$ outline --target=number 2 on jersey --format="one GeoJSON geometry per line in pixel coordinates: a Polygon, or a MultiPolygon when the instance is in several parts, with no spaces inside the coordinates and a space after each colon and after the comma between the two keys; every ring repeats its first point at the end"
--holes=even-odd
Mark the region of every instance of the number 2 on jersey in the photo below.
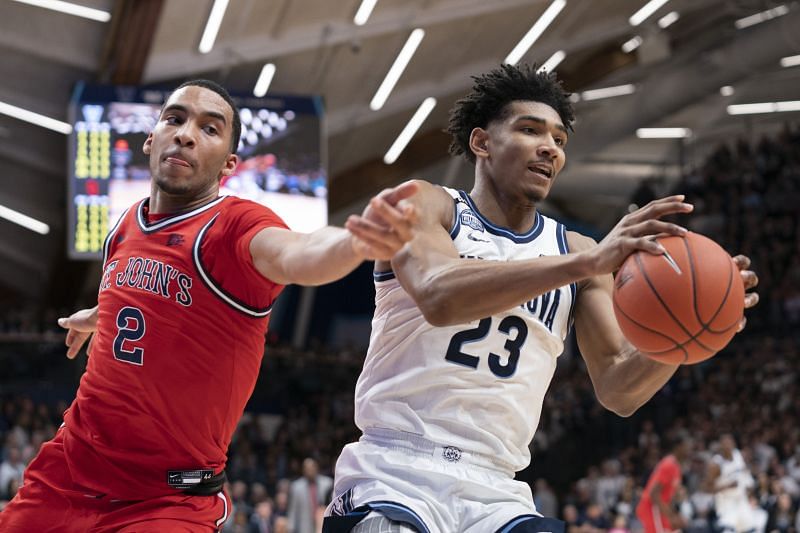
{"type": "Polygon", "coordinates": [[[142,313],[138,308],[132,307],[124,307],[119,311],[116,321],[118,332],[113,344],[114,357],[118,360],[129,363],[141,366],[143,362],[144,349],[137,346],[130,348],[131,344],[141,339],[144,335],[146,330],[144,317],[142,313]],[[130,342],[127,346],[125,343],[126,340],[130,342]]]}
{"type": "MultiPolygon", "coordinates": [[[[524,320],[518,316],[510,315],[503,319],[498,326],[498,330],[510,336],[513,330],[516,333],[514,337],[506,340],[504,347],[508,352],[508,360],[504,365],[500,356],[490,352],[488,356],[489,369],[499,378],[510,378],[516,370],[520,355],[520,350],[527,337],[528,329],[524,320]]],[[[485,338],[491,329],[492,318],[485,318],[480,320],[477,327],[459,332],[454,335],[449,343],[445,358],[447,361],[477,369],[480,361],[478,356],[468,354],[461,351],[464,345],[476,342],[485,338]]]]}

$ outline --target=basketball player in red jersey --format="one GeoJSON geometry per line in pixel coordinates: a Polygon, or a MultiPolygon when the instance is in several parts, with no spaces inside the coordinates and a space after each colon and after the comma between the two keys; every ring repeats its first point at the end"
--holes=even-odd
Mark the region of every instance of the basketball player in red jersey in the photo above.
{"type": "Polygon", "coordinates": [[[366,259],[389,259],[408,240],[415,209],[392,207],[415,192],[417,186],[402,186],[376,196],[364,213],[371,230],[356,237],[345,229],[327,227],[310,234],[293,233],[273,211],[252,202],[218,195],[220,178],[235,171],[240,129],[238,110],[225,89],[212,82],[200,80],[184,83],[168,99],[142,149],[150,157],[151,196],[131,207],[110,232],[104,246],[103,272],[96,307],[59,320],[67,333],[68,356],[73,357],[94,330],[92,350],[76,396],[55,439],[45,444],[25,472],[23,488],[0,516],[0,532],[210,532],[219,529],[229,514],[230,501],[222,491],[227,448],[256,380],[264,350],[264,338],[271,306],[285,284],[319,285],[341,278],[366,259]],[[376,211],[394,214],[388,223],[376,211]]]}
{"type": "Polygon", "coordinates": [[[684,520],[675,510],[672,505],[672,499],[682,480],[681,463],[687,460],[692,450],[691,440],[686,437],[680,437],[673,442],[671,454],[663,458],[657,465],[651,474],[636,509],[636,515],[642,523],[646,533],[664,533],[679,529],[685,526],[684,520]]]}

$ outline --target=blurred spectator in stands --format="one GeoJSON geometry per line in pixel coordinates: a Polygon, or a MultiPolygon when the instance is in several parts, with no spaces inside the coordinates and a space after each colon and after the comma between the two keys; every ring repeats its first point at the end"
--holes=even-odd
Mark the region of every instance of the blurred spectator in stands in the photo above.
{"type": "Polygon", "coordinates": [[[316,533],[321,526],[322,514],[327,503],[324,498],[330,493],[332,482],[330,477],[320,474],[317,461],[312,458],[306,458],[303,462],[302,468],[303,476],[292,482],[289,493],[289,507],[288,511],[289,529],[291,533],[316,533]]]}
{"type": "Polygon", "coordinates": [[[547,481],[543,479],[538,479],[535,484],[533,493],[534,497],[534,503],[538,512],[544,516],[551,517],[557,516],[558,510],[558,501],[556,496],[550,487],[547,481]]]}
{"type": "Polygon", "coordinates": [[[9,487],[12,481],[21,482],[25,466],[22,460],[22,454],[19,447],[12,445],[7,450],[6,456],[0,465],[0,499],[5,499],[10,500],[13,495],[9,493],[9,487]]]}

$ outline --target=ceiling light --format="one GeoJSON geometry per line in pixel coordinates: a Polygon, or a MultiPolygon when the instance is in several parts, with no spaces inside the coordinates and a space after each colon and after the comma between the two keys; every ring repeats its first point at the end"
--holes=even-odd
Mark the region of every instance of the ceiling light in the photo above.
{"type": "Polygon", "coordinates": [[[436,99],[432,97],[427,97],[421,104],[415,113],[384,156],[384,163],[388,165],[393,164],[397,159],[436,105],[436,99]]]}
{"type": "Polygon", "coordinates": [[[787,6],[782,4],[771,9],[763,11],[747,17],[741,18],[735,21],[735,27],[738,29],[743,29],[772,19],[786,14],[790,11],[787,6]]]}
{"type": "Polygon", "coordinates": [[[424,30],[418,28],[412,31],[385,78],[379,87],[370,104],[370,108],[374,111],[376,111],[383,107],[389,95],[402,74],[425,34],[424,30]]]}
{"type": "Polygon", "coordinates": [[[800,65],[800,55],[795,55],[793,56],[788,56],[781,58],[780,63],[781,67],[791,67],[795,66],[800,65]]]}
{"type": "Polygon", "coordinates": [[[651,15],[664,5],[669,0],[651,0],[630,17],[629,20],[630,25],[637,26],[643,22],[651,15]]]}
{"type": "Polygon", "coordinates": [[[800,111],[800,100],[794,101],[770,102],[759,103],[741,104],[731,105],[727,106],[727,112],[732,115],[747,114],[754,114],[780,112],[800,111]]]}
{"type": "Polygon", "coordinates": [[[624,53],[630,53],[636,49],[642,44],[643,40],[640,36],[636,35],[624,43],[621,48],[624,53]]]}
{"type": "Polygon", "coordinates": [[[2,205],[0,205],[0,217],[43,235],[48,234],[50,229],[48,224],[40,221],[9,208],[2,205]]]}
{"type": "Polygon", "coordinates": [[[665,29],[677,21],[681,17],[677,11],[672,11],[659,19],[657,23],[661,29],[665,29]]]}
{"type": "Polygon", "coordinates": [[[651,139],[684,138],[690,137],[692,133],[690,129],[686,128],[638,128],[636,132],[637,137],[641,139],[651,139]]]}
{"type": "Polygon", "coordinates": [[[726,86],[722,86],[719,91],[721,95],[725,97],[731,96],[735,93],[734,87],[727,85],[726,86]]]}
{"type": "Polygon", "coordinates": [[[356,25],[361,26],[365,24],[368,20],[378,0],[362,0],[361,4],[356,13],[354,17],[353,21],[356,25]]]}
{"type": "Polygon", "coordinates": [[[215,0],[207,21],[198,49],[200,53],[206,54],[212,50],[222,21],[226,11],[229,0],[215,0]]]}
{"type": "Polygon", "coordinates": [[[70,134],[72,131],[72,126],[67,123],[21,108],[8,104],[0,102],[0,113],[38,126],[44,127],[63,134],[70,134]]]}
{"type": "Polygon", "coordinates": [[[547,28],[566,5],[566,0],[554,0],[504,60],[504,64],[515,65],[525,54],[547,28]]]}
{"type": "Polygon", "coordinates": [[[581,94],[581,100],[588,101],[618,96],[632,94],[635,90],[635,85],[631,84],[627,84],[625,85],[614,86],[603,88],[584,91],[581,94]]]}
{"type": "Polygon", "coordinates": [[[112,18],[109,12],[80,5],[69,2],[58,0],[15,0],[17,2],[64,13],[89,19],[101,22],[107,22],[112,18]]]}
{"type": "Polygon", "coordinates": [[[550,72],[554,71],[557,66],[563,61],[566,55],[564,50],[560,50],[555,53],[541,65],[537,72],[550,72]]]}
{"type": "Polygon", "coordinates": [[[272,63],[268,63],[263,66],[253,90],[254,97],[263,97],[267,92],[276,70],[276,66],[272,63]]]}

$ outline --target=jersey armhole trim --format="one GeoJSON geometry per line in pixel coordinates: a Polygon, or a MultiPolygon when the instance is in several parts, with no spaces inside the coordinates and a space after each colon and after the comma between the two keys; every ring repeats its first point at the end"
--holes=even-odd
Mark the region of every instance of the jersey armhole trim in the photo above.
{"type": "MultiPolygon", "coordinates": [[[[557,223],[556,233],[559,251],[564,255],[569,253],[569,248],[567,239],[565,226],[561,223],[557,223]]],[[[571,330],[574,323],[574,315],[577,292],[577,283],[573,282],[569,285],[571,296],[571,301],[568,322],[568,334],[570,329],[571,330]]]]}
{"type": "Polygon", "coordinates": [[[373,279],[375,283],[387,281],[397,278],[396,277],[395,273],[391,270],[387,271],[377,272],[378,271],[373,272],[373,279]]]}
{"type": "Polygon", "coordinates": [[[271,311],[272,305],[262,308],[257,308],[249,305],[234,296],[222,288],[221,286],[207,271],[203,265],[200,255],[200,248],[203,240],[208,230],[214,223],[219,215],[217,212],[203,227],[194,242],[192,255],[194,264],[203,282],[210,291],[236,310],[248,316],[255,318],[262,318],[268,315],[271,311]]]}

